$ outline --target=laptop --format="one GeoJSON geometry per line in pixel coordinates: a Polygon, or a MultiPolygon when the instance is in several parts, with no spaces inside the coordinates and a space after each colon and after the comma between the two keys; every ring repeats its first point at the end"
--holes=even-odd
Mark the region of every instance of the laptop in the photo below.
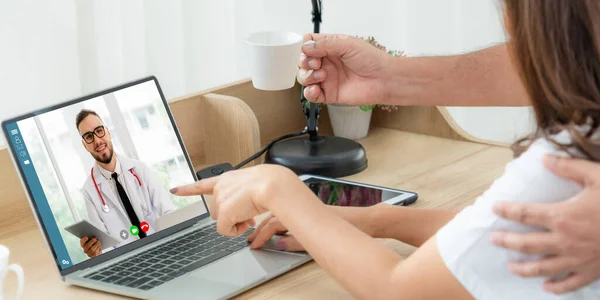
{"type": "Polygon", "coordinates": [[[13,118],[1,124],[34,214],[62,279],[70,284],[121,295],[149,299],[227,299],[312,260],[307,254],[280,252],[272,249],[250,250],[247,240],[248,232],[239,237],[229,238],[218,234],[203,196],[191,197],[177,197],[167,192],[173,187],[194,182],[198,179],[166,100],[155,77],[148,77],[87,96],[13,118]],[[120,241],[115,245],[104,245],[92,236],[97,229],[120,241]]]}

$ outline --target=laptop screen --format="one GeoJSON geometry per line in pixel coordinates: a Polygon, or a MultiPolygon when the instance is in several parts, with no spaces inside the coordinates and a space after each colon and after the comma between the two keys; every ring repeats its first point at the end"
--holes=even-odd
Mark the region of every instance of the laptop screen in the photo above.
{"type": "Polygon", "coordinates": [[[92,258],[98,257],[131,243],[135,243],[169,227],[206,213],[206,206],[201,197],[177,197],[168,192],[172,187],[195,182],[194,171],[158,86],[153,77],[124,88],[78,100],[4,123],[5,131],[42,225],[56,257],[58,265],[64,270],[92,258]]]}

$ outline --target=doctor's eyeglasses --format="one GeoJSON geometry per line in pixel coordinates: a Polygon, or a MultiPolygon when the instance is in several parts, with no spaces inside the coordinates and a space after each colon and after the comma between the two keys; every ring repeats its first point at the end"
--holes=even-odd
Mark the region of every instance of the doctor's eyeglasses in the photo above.
{"type": "Polygon", "coordinates": [[[93,132],[87,132],[82,135],[83,140],[88,144],[92,144],[94,142],[95,136],[99,138],[103,138],[104,137],[106,133],[105,128],[103,125],[99,125],[101,126],[96,127],[93,132]]]}

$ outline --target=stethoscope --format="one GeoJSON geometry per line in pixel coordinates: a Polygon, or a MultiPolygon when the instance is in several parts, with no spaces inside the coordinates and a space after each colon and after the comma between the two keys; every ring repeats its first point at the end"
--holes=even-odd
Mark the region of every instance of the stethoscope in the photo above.
{"type": "MultiPolygon", "coordinates": [[[[91,176],[93,183],[100,198],[102,202],[102,210],[106,213],[108,213],[110,211],[109,207],[106,203],[99,189],[95,179],[94,172],[94,168],[92,168],[91,171],[91,176]]],[[[142,185],[142,184],[139,178],[132,169],[129,169],[129,171],[136,179],[140,188],[142,185]]]]}

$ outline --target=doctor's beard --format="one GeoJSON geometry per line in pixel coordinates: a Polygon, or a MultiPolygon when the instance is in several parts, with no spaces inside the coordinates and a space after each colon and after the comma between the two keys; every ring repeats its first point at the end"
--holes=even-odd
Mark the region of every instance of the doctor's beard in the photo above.
{"type": "Polygon", "coordinates": [[[103,164],[109,164],[112,160],[114,153],[113,148],[111,143],[106,143],[106,149],[108,150],[106,154],[98,155],[95,153],[91,153],[91,154],[96,161],[103,164]]]}

